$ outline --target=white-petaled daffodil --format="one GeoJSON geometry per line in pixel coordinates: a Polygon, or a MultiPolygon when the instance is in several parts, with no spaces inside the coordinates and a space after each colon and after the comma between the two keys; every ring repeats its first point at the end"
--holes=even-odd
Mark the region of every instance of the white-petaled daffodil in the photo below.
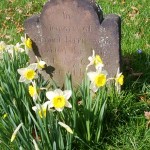
{"type": "Polygon", "coordinates": [[[99,55],[95,55],[95,51],[93,49],[93,55],[88,58],[88,60],[91,62],[87,65],[86,70],[88,70],[89,66],[94,65],[96,69],[97,70],[101,71],[104,66],[103,62],[100,56],[99,55]]]}
{"type": "Polygon", "coordinates": [[[22,44],[25,46],[25,50],[28,55],[28,51],[31,50],[32,50],[32,43],[31,39],[26,37],[26,35],[25,33],[25,37],[21,37],[22,44]]]}
{"type": "Polygon", "coordinates": [[[0,41],[0,52],[4,50],[5,50],[6,46],[6,43],[4,41],[0,41]]]}
{"type": "Polygon", "coordinates": [[[47,62],[43,61],[36,56],[35,55],[37,62],[37,66],[39,70],[41,70],[45,68],[46,67],[46,63],[47,62]]]}
{"type": "Polygon", "coordinates": [[[0,41],[0,59],[2,59],[3,53],[6,48],[7,45],[6,45],[4,41],[0,41]]]}
{"type": "Polygon", "coordinates": [[[11,54],[13,57],[14,51],[16,53],[20,52],[21,53],[25,51],[21,46],[21,45],[22,44],[18,43],[15,45],[8,45],[7,48],[7,52],[11,54]]]}
{"type": "Polygon", "coordinates": [[[117,89],[118,93],[120,90],[120,86],[122,86],[124,82],[124,74],[123,76],[121,72],[120,74],[120,69],[118,68],[116,77],[115,78],[115,85],[117,89]]]}
{"type": "Polygon", "coordinates": [[[90,88],[93,92],[97,92],[97,90],[101,87],[103,87],[106,83],[107,79],[106,81],[107,72],[105,71],[99,71],[101,72],[97,71],[95,72],[88,72],[87,75],[90,81],[91,81],[90,88]]]}
{"type": "Polygon", "coordinates": [[[63,127],[71,134],[73,134],[73,131],[69,126],[62,122],[58,122],[59,125],[63,127]]]}
{"type": "Polygon", "coordinates": [[[50,103],[50,101],[45,102],[44,104],[40,105],[41,104],[36,104],[36,106],[33,106],[32,108],[36,113],[37,111],[37,113],[40,117],[41,118],[46,117],[46,112],[50,103]]]}
{"type": "Polygon", "coordinates": [[[17,133],[21,127],[22,127],[23,123],[20,123],[14,131],[11,137],[11,142],[13,142],[17,134],[17,133]]]}
{"type": "Polygon", "coordinates": [[[36,84],[34,80],[32,83],[32,85],[29,85],[28,89],[30,96],[34,99],[32,100],[36,101],[38,97],[37,89],[36,88],[36,84]]]}
{"type": "Polygon", "coordinates": [[[71,90],[67,90],[63,91],[59,89],[55,89],[57,90],[51,91],[46,92],[46,96],[50,101],[49,108],[50,108],[54,107],[57,111],[61,111],[65,108],[64,107],[72,108],[72,106],[68,101],[68,100],[71,96],[72,95],[72,91],[71,90]]]}
{"type": "Polygon", "coordinates": [[[19,81],[19,82],[23,82],[28,83],[32,82],[32,80],[37,78],[38,77],[36,71],[37,67],[37,63],[32,63],[34,64],[30,64],[27,68],[21,68],[17,70],[20,75],[21,75],[19,81]]]}

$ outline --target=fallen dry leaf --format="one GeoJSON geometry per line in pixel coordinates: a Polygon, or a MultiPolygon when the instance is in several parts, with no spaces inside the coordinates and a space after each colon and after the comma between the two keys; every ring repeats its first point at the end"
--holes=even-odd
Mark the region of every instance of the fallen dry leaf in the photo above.
{"type": "Polygon", "coordinates": [[[128,15],[131,20],[134,20],[137,14],[138,16],[139,12],[138,8],[137,8],[133,6],[131,7],[132,11],[131,12],[130,11],[128,15]]]}
{"type": "Polygon", "coordinates": [[[125,0],[122,0],[121,3],[124,4],[125,4],[125,0]]]}

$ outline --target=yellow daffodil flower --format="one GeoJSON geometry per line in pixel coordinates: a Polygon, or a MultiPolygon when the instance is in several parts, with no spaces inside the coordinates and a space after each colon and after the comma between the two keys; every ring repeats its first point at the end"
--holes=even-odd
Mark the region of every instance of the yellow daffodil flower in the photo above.
{"type": "Polygon", "coordinates": [[[73,132],[71,128],[69,126],[62,122],[58,122],[59,125],[63,127],[71,134],[73,134],[73,132]]]}
{"type": "Polygon", "coordinates": [[[90,90],[91,88],[93,92],[97,92],[98,89],[106,84],[106,78],[107,74],[106,71],[100,71],[102,72],[97,71],[95,72],[88,72],[87,75],[90,81],[91,81],[90,88],[90,90]]]}
{"type": "Polygon", "coordinates": [[[32,82],[33,79],[37,78],[37,73],[35,72],[37,68],[37,63],[32,63],[34,64],[30,64],[27,68],[22,68],[17,70],[18,72],[21,76],[20,77],[19,82],[23,82],[28,83],[32,82]]]}
{"type": "Polygon", "coordinates": [[[121,85],[123,85],[124,79],[124,74],[123,76],[121,72],[118,76],[117,78],[116,76],[116,82],[120,84],[121,85]]]}
{"type": "Polygon", "coordinates": [[[87,65],[86,70],[88,70],[89,66],[94,65],[96,69],[96,70],[100,70],[101,71],[104,66],[103,62],[100,56],[99,55],[95,55],[95,51],[93,49],[93,55],[88,58],[88,60],[91,62],[87,65]]]}
{"type": "Polygon", "coordinates": [[[122,86],[124,82],[124,74],[123,76],[121,72],[120,74],[120,69],[118,68],[116,77],[115,78],[115,85],[117,89],[118,92],[120,92],[120,88],[122,88],[119,86],[122,86]]]}
{"type": "Polygon", "coordinates": [[[28,51],[31,50],[32,50],[32,43],[31,39],[26,37],[26,35],[25,33],[25,37],[21,37],[22,45],[26,46],[25,47],[25,50],[28,55],[28,51]]]}
{"type": "Polygon", "coordinates": [[[17,127],[13,133],[11,137],[11,142],[13,142],[17,134],[17,133],[21,127],[22,127],[23,123],[20,123],[17,127]]]}
{"type": "Polygon", "coordinates": [[[120,74],[120,69],[118,68],[116,77],[115,78],[115,85],[117,89],[118,92],[120,92],[120,86],[123,85],[124,81],[124,74],[123,76],[121,72],[120,74]]]}
{"type": "Polygon", "coordinates": [[[38,96],[36,88],[35,80],[33,83],[32,81],[32,85],[29,85],[28,90],[30,95],[33,99],[35,102],[38,96]]]}
{"type": "Polygon", "coordinates": [[[46,96],[50,101],[49,107],[51,108],[54,107],[57,111],[61,111],[65,108],[64,107],[72,108],[72,106],[68,101],[68,100],[72,94],[72,91],[70,90],[62,91],[59,89],[54,90],[56,91],[50,91],[46,92],[46,96]]]}
{"type": "Polygon", "coordinates": [[[4,41],[0,41],[0,52],[4,50],[5,50],[6,46],[5,42],[4,41]]]}
{"type": "Polygon", "coordinates": [[[26,45],[28,49],[32,49],[32,42],[30,38],[27,38],[25,41],[25,45],[26,45]]]}
{"type": "Polygon", "coordinates": [[[16,53],[20,52],[21,53],[25,51],[21,46],[21,45],[22,44],[18,43],[15,45],[8,45],[7,48],[7,52],[11,54],[13,58],[14,52],[16,53]]]}
{"type": "Polygon", "coordinates": [[[39,71],[40,70],[44,69],[46,66],[46,62],[41,60],[36,56],[36,58],[39,71]]]}
{"type": "Polygon", "coordinates": [[[43,104],[42,105],[38,104],[37,105],[32,107],[32,109],[36,112],[37,112],[40,117],[41,118],[45,117],[44,118],[46,117],[46,112],[48,108],[49,110],[49,106],[50,102],[48,101],[43,104]]]}
{"type": "Polygon", "coordinates": [[[0,59],[4,58],[3,57],[3,53],[6,48],[6,45],[4,41],[0,41],[0,59]]]}

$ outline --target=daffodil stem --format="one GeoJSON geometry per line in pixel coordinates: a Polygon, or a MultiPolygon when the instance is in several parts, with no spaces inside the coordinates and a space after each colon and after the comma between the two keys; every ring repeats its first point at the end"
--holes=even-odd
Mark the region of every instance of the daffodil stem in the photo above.
{"type": "Polygon", "coordinates": [[[87,134],[87,139],[89,142],[91,138],[90,135],[90,121],[88,119],[86,122],[87,134]]]}

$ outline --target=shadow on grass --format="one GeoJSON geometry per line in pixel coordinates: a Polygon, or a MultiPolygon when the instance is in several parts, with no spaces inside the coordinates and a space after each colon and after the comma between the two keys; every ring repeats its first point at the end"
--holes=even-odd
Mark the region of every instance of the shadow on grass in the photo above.
{"type": "Polygon", "coordinates": [[[139,51],[136,52],[138,53],[128,54],[124,57],[123,58],[123,73],[125,77],[125,83],[123,87],[123,90],[120,95],[115,95],[115,93],[113,93],[110,97],[110,101],[108,101],[108,103],[104,126],[104,134],[103,143],[105,143],[102,147],[102,149],[117,149],[115,148],[122,149],[133,149],[133,144],[130,139],[134,139],[135,144],[139,143],[138,144],[137,149],[143,148],[145,149],[149,148],[147,144],[145,143],[149,137],[145,134],[149,131],[146,128],[146,121],[144,117],[144,111],[149,111],[150,109],[150,84],[149,86],[150,80],[150,56],[146,53],[139,51]]]}
{"type": "Polygon", "coordinates": [[[136,93],[140,92],[143,85],[144,84],[149,84],[150,82],[150,55],[146,53],[141,51],[142,50],[138,50],[136,53],[130,54],[126,54],[125,58],[124,56],[123,59],[123,70],[125,77],[125,89],[127,90],[131,88],[131,86],[133,91],[134,89],[136,93]]]}

